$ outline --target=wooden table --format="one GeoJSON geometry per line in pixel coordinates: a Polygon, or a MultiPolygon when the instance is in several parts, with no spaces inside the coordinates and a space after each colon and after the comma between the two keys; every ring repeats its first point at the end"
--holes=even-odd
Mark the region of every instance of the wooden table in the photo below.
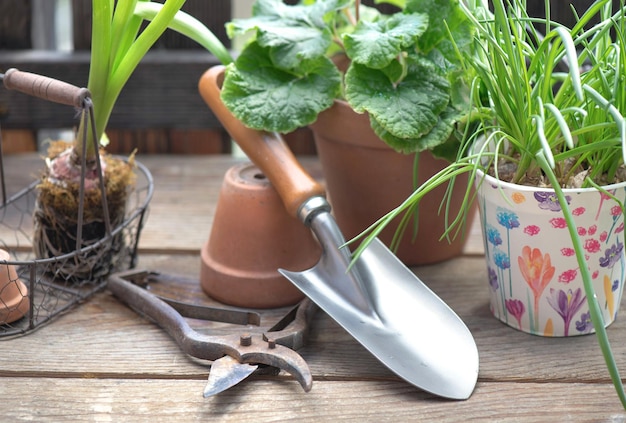
{"type": "MultiPolygon", "coordinates": [[[[549,339],[524,334],[503,325],[490,315],[479,231],[475,228],[463,256],[447,262],[414,269],[415,273],[460,315],[475,337],[480,355],[480,377],[472,397],[464,402],[439,399],[412,386],[392,374],[322,311],[315,316],[309,344],[299,351],[313,370],[314,388],[307,394],[287,373],[276,376],[254,376],[218,396],[204,399],[202,395],[210,364],[188,358],[160,328],[134,313],[108,292],[101,292],[52,323],[26,336],[0,342],[0,421],[253,421],[420,421],[453,422],[472,420],[542,422],[582,421],[607,422],[626,421],[626,416],[613,389],[594,335],[564,339],[549,339]]],[[[197,278],[199,270],[199,249],[208,237],[221,179],[235,159],[220,157],[147,156],[138,158],[151,170],[156,186],[148,220],[141,239],[139,267],[197,278]]],[[[622,316],[608,330],[620,369],[626,375],[626,319],[622,316]]],[[[28,177],[26,169],[38,169],[37,157],[15,155],[6,160],[9,170],[28,177]]]]}

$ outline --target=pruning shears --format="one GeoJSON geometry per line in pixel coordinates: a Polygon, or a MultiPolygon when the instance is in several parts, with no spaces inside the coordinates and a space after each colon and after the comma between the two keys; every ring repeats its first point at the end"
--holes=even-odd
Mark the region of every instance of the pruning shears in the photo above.
{"type": "Polygon", "coordinates": [[[196,358],[213,361],[204,395],[206,397],[218,394],[245,379],[262,365],[283,370],[291,374],[307,393],[312,388],[312,375],[306,362],[295,350],[303,346],[307,328],[307,323],[318,308],[308,299],[304,299],[275,325],[260,334],[253,334],[243,331],[226,335],[207,335],[192,329],[184,317],[190,318],[248,325],[260,325],[260,317],[258,313],[236,309],[217,308],[187,303],[158,296],[148,290],[148,284],[158,281],[159,273],[135,270],[111,275],[108,280],[108,289],[117,297],[138,313],[155,322],[175,340],[183,352],[196,358]]]}

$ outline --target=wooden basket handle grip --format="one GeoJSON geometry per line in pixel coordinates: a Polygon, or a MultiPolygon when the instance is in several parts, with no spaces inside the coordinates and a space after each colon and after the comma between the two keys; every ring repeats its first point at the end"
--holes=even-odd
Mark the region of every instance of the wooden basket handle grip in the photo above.
{"type": "Polygon", "coordinates": [[[199,82],[199,88],[200,94],[230,135],[237,143],[251,160],[269,179],[279,194],[287,210],[292,216],[297,217],[301,205],[311,197],[324,195],[324,188],[305,171],[279,134],[265,132],[248,128],[235,118],[222,102],[220,96],[225,66],[214,66],[204,73],[199,82]]]}
{"type": "Polygon", "coordinates": [[[33,73],[20,71],[13,67],[5,72],[3,79],[4,85],[7,89],[16,90],[35,97],[61,104],[82,108],[86,98],[91,96],[89,90],[85,88],[80,88],[65,82],[33,73]]]}

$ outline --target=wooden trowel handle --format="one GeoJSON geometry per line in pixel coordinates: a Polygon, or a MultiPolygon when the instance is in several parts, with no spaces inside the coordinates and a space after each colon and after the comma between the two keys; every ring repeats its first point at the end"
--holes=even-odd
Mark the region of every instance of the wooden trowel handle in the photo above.
{"type": "Polygon", "coordinates": [[[237,143],[251,160],[269,179],[281,197],[288,212],[295,217],[298,217],[299,208],[305,201],[314,196],[324,195],[324,188],[304,170],[289,148],[278,134],[264,132],[248,128],[233,116],[220,99],[221,86],[224,76],[224,66],[214,66],[204,73],[199,82],[199,88],[200,94],[230,135],[237,143]]]}

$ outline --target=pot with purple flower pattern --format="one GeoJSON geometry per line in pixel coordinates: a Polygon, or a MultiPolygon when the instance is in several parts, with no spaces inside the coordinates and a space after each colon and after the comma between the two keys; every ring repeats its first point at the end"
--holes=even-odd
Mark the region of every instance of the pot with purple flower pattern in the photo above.
{"type": "MultiPolygon", "coordinates": [[[[542,336],[570,336],[594,333],[578,263],[562,210],[552,189],[519,185],[503,182],[478,171],[477,186],[489,282],[490,308],[493,315],[506,324],[522,331],[542,336]]],[[[626,258],[624,248],[624,216],[620,203],[626,201],[626,182],[595,189],[564,189],[566,198],[575,220],[577,231],[585,251],[585,259],[594,283],[597,298],[607,327],[615,320],[622,296],[626,269],[626,258]]]]}

